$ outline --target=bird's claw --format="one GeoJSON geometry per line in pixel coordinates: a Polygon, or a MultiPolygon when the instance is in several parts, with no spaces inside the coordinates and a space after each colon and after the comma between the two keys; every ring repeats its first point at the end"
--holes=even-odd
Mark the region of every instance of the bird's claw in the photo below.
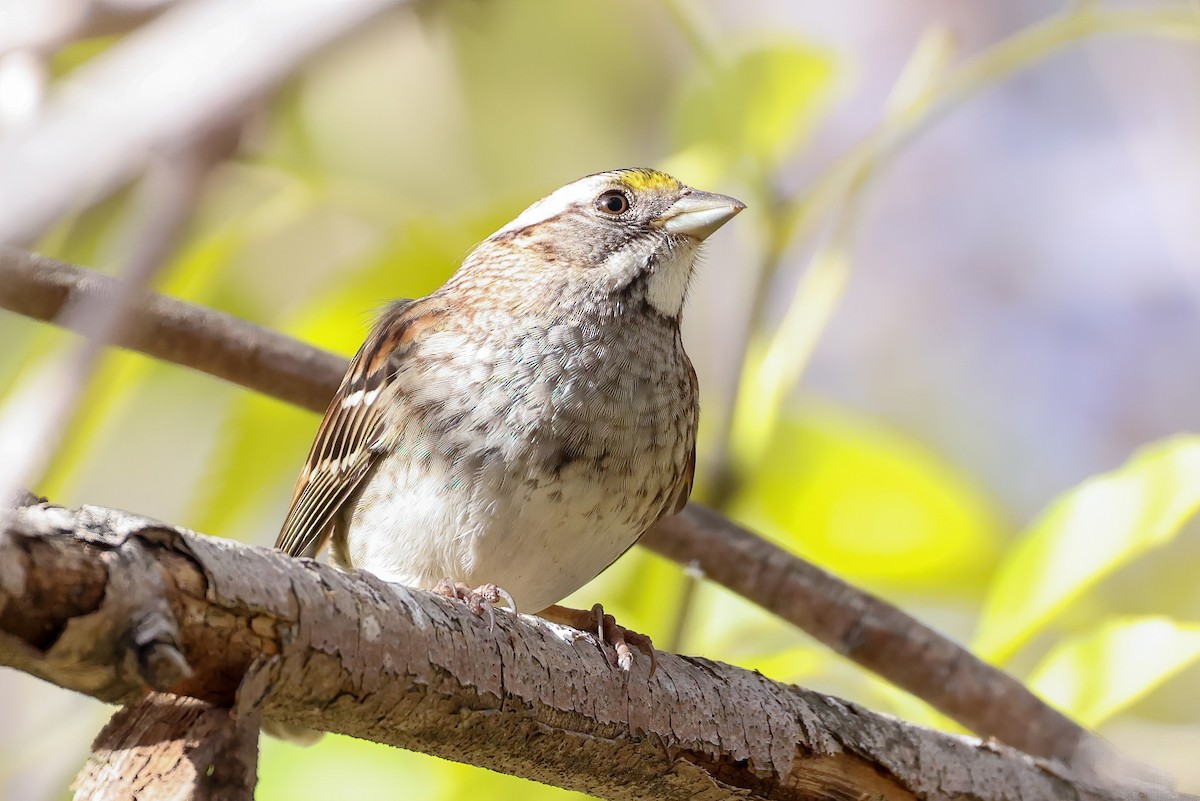
{"type": "Polygon", "coordinates": [[[478,616],[486,612],[490,630],[495,626],[494,605],[502,600],[515,615],[518,610],[515,601],[509,593],[491,582],[472,589],[461,582],[454,582],[449,579],[442,579],[432,591],[445,597],[465,602],[470,610],[478,616]]]}
{"type": "Polygon", "coordinates": [[[625,628],[617,624],[613,616],[605,613],[602,604],[598,603],[592,607],[591,613],[595,621],[595,631],[600,642],[610,644],[616,652],[617,666],[626,673],[631,672],[634,656],[631,645],[635,646],[646,653],[650,659],[650,666],[648,678],[652,678],[657,668],[657,657],[651,639],[645,635],[625,628]]]}

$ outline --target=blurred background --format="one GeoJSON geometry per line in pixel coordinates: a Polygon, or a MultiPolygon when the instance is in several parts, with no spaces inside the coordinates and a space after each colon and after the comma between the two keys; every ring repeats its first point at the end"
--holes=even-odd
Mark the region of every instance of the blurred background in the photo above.
{"type": "MultiPolygon", "coordinates": [[[[703,405],[697,498],[971,646],[1131,754],[1172,772],[1188,792],[1200,788],[1200,532],[1188,524],[1200,492],[1200,378],[1200,12],[1194,4],[1018,2],[703,2],[480,0],[361,2],[379,14],[267,83],[271,91],[169,141],[146,141],[148,177],[104,186],[83,178],[73,206],[23,234],[23,244],[51,256],[116,275],[140,258],[136,243],[162,232],[154,176],[165,175],[181,219],[158,248],[156,288],[350,355],[382,302],[435,290],[473,246],[535,199],[584,173],[643,164],[745,200],[750,208],[710,242],[685,315],[685,340],[700,377],[703,405]]],[[[104,356],[38,492],[59,504],[119,506],[215,535],[270,545],[318,421],[317,416],[180,368],[115,351],[104,356]]],[[[129,73],[122,57],[150,42],[220,41],[226,24],[189,32],[184,14],[206,6],[275,31],[290,13],[279,2],[211,0],[0,0],[0,166],[25,151],[66,103],[102,106],[163,80],[180,106],[207,102],[193,70],[129,73]]],[[[849,664],[770,615],[658,558],[635,550],[577,595],[666,647],[749,667],[925,724],[954,729],[926,707],[849,664]]],[[[385,797],[566,797],[565,791],[330,735],[309,750],[264,739],[258,798],[385,797]]],[[[0,797],[60,800],[110,709],[11,671],[0,673],[0,797]]],[[[45,325],[0,312],[0,407],[48,361],[61,358],[79,340],[45,325]]],[[[74,134],[81,146],[52,167],[69,180],[109,154],[107,136],[137,140],[139,120],[74,134]]],[[[19,213],[9,194],[0,222],[19,213]]]]}

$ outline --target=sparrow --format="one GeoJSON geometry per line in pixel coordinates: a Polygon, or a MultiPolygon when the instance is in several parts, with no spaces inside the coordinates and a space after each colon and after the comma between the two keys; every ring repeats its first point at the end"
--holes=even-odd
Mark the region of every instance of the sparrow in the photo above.
{"type": "Polygon", "coordinates": [[[642,167],[588,175],[539,200],[473,250],[443,287],[421,299],[395,301],[384,311],[352,361],[317,431],[275,546],[293,556],[314,557],[328,544],[338,567],[364,569],[383,579],[469,601],[477,613],[499,602],[597,634],[617,651],[617,663],[628,672],[633,659],[630,642],[654,655],[650,639],[616,625],[599,604],[589,611],[568,609],[556,603],[605,570],[659,520],[684,508],[693,484],[698,413],[697,377],[681,340],[680,319],[701,242],[745,207],[732,197],[693,189],[664,173],[642,167]]]}

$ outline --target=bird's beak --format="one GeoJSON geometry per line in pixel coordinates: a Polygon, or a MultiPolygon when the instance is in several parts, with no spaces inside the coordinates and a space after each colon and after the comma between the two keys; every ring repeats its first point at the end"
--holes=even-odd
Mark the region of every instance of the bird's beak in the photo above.
{"type": "Polygon", "coordinates": [[[734,198],[719,194],[693,190],[679,200],[661,217],[657,221],[658,226],[669,233],[686,235],[702,241],[745,208],[745,204],[734,198]]]}

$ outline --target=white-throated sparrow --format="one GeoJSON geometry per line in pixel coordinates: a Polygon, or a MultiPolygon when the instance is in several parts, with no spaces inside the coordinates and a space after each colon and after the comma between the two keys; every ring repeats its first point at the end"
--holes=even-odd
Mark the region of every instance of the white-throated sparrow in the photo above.
{"type": "MultiPolygon", "coordinates": [[[[696,375],[680,341],[680,316],[700,242],[745,207],[730,197],[695,190],[658,171],[628,168],[585,177],[540,200],[477,247],[444,286],[426,298],[396,301],[386,310],[353,360],[319,428],[276,545],[292,555],[313,556],[330,540],[337,564],[365,569],[389,581],[493,603],[501,597],[548,618],[594,629],[594,614],[552,606],[608,567],[659,519],[683,508],[692,487],[698,409],[696,375]]],[[[600,636],[616,646],[626,670],[632,657],[625,640],[649,647],[649,642],[619,628],[599,612],[600,636]]]]}

